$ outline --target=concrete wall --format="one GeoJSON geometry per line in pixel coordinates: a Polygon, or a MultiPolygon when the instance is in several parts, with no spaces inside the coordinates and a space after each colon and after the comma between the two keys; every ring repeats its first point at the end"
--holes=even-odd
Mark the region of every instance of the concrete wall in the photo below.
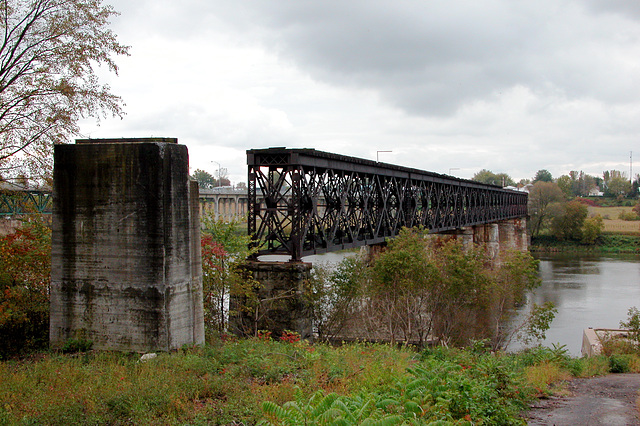
{"type": "Polygon", "coordinates": [[[237,313],[229,318],[230,331],[242,336],[252,335],[257,330],[268,330],[272,332],[273,337],[278,338],[285,329],[298,332],[303,339],[312,337],[312,311],[306,300],[307,285],[310,277],[311,263],[299,262],[266,262],[255,261],[247,263],[247,269],[259,284],[256,289],[260,302],[256,311],[253,303],[242,297],[232,297],[230,309],[237,313]],[[253,311],[248,311],[240,307],[251,307],[253,311]]]}
{"type": "Polygon", "coordinates": [[[18,229],[23,221],[15,219],[1,218],[0,221],[0,237],[3,236],[14,233],[18,229]]]}
{"type": "Polygon", "coordinates": [[[94,348],[137,351],[168,350],[187,344],[198,344],[204,341],[197,185],[191,185],[188,176],[188,152],[185,146],[177,144],[174,139],[78,141],[76,145],[56,145],[54,151],[54,195],[50,339],[52,347],[60,347],[68,338],[82,337],[93,341],[94,348]]]}

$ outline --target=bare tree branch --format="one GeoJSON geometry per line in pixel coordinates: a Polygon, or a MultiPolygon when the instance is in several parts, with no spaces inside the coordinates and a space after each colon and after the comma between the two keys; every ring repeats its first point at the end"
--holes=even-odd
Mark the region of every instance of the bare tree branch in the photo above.
{"type": "Polygon", "coordinates": [[[78,121],[85,117],[122,116],[122,99],[111,93],[108,85],[100,85],[92,67],[104,64],[117,75],[118,69],[113,56],[128,55],[128,47],[118,43],[116,36],[109,28],[110,19],[117,14],[112,7],[102,5],[102,0],[0,0],[0,82],[0,169],[14,170],[16,163],[23,163],[21,173],[27,171],[45,176],[51,171],[51,154],[53,144],[66,142],[79,132],[78,121]]]}

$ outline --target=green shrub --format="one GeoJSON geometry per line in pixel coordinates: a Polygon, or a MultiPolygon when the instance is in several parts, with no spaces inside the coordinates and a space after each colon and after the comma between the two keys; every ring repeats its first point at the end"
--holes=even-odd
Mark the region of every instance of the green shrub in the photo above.
{"type": "Polygon", "coordinates": [[[619,214],[618,219],[626,221],[635,221],[640,220],[640,217],[634,212],[627,212],[621,211],[619,214]]]}
{"type": "Polygon", "coordinates": [[[629,338],[636,343],[640,343],[640,312],[635,306],[630,308],[629,309],[627,315],[627,321],[620,321],[620,327],[629,330],[629,338]]]}
{"type": "Polygon", "coordinates": [[[630,367],[631,355],[627,354],[612,354],[609,358],[609,369],[611,373],[627,373],[630,371],[630,367]]]}
{"type": "Polygon", "coordinates": [[[61,348],[62,353],[71,353],[86,352],[92,349],[93,343],[92,341],[81,338],[72,338],[67,340],[61,348]]]}

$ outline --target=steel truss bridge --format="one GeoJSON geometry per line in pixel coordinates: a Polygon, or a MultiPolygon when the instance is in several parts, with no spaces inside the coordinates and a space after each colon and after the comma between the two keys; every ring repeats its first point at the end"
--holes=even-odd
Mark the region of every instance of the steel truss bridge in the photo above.
{"type": "Polygon", "coordinates": [[[380,243],[397,235],[402,227],[423,226],[434,234],[470,226],[527,216],[527,193],[516,191],[441,174],[309,149],[268,148],[247,150],[249,207],[248,216],[248,233],[253,237],[258,250],[255,256],[274,254],[290,255],[294,261],[308,255],[380,243]]]}
{"type": "Polygon", "coordinates": [[[27,189],[23,190],[4,190],[0,191],[0,217],[10,217],[28,214],[51,214],[52,210],[52,196],[50,191],[42,190],[34,190],[27,189]]]}

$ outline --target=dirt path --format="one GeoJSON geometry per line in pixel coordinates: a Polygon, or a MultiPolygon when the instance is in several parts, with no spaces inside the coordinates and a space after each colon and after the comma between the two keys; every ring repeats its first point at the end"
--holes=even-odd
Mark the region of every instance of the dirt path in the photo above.
{"type": "Polygon", "coordinates": [[[526,415],[529,425],[542,425],[565,426],[583,425],[596,426],[600,425],[613,426],[640,426],[640,419],[636,403],[640,386],[640,374],[613,374],[605,376],[587,379],[574,379],[568,385],[568,389],[571,393],[569,397],[555,398],[538,401],[526,415]]]}

